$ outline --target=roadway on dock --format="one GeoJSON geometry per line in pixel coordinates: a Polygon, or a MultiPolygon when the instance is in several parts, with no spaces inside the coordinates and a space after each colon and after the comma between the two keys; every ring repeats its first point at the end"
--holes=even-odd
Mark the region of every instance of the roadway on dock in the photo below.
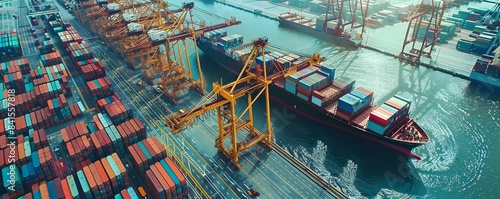
{"type": "MultiPolygon", "coordinates": [[[[196,186],[196,182],[201,182],[201,193],[207,193],[210,198],[248,198],[246,191],[250,188],[256,189],[266,198],[334,198],[330,191],[326,191],[275,152],[267,150],[264,146],[258,145],[240,156],[240,162],[244,168],[238,170],[224,157],[219,154],[213,144],[217,133],[216,117],[206,117],[205,122],[201,122],[180,135],[171,135],[161,120],[169,114],[169,110],[177,110],[182,107],[188,109],[196,104],[201,100],[202,96],[194,91],[190,91],[180,98],[178,105],[170,105],[165,102],[165,98],[150,88],[137,86],[135,83],[141,78],[141,72],[130,70],[123,58],[111,52],[98,42],[94,41],[89,44],[94,52],[94,56],[102,60],[106,67],[106,71],[113,83],[113,89],[118,92],[125,104],[135,109],[135,114],[146,122],[149,134],[155,134],[165,141],[169,149],[181,166],[193,183],[192,187],[196,186]]],[[[58,5],[63,20],[71,23],[84,39],[93,35],[88,32],[89,28],[76,21],[72,16],[58,5]]],[[[243,140],[245,136],[239,135],[239,140],[243,140]]]]}

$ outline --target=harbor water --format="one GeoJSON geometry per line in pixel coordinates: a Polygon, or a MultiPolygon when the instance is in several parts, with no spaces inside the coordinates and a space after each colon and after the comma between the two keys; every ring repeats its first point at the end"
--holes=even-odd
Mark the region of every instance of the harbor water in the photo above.
{"type": "MultiPolygon", "coordinates": [[[[425,145],[415,148],[412,152],[420,156],[422,160],[410,160],[379,145],[369,143],[344,133],[332,131],[285,109],[273,102],[271,112],[277,143],[327,180],[340,188],[349,196],[355,198],[458,198],[500,198],[500,176],[500,141],[500,95],[491,93],[492,88],[482,85],[472,85],[468,81],[422,67],[410,65],[393,58],[366,49],[350,50],[335,45],[280,26],[278,22],[211,1],[195,1],[195,7],[225,17],[234,16],[244,23],[226,29],[229,34],[243,34],[245,43],[255,38],[265,36],[269,38],[269,43],[298,52],[309,54],[316,52],[327,58],[326,64],[333,64],[336,68],[336,77],[346,76],[356,80],[356,86],[374,91],[375,103],[380,104],[396,94],[412,100],[411,115],[427,132],[431,141],[425,145]]],[[[200,51],[203,70],[207,83],[235,77],[218,66],[200,51]]],[[[265,126],[264,113],[265,103],[258,101],[254,115],[262,115],[262,120],[256,121],[257,127],[265,126]]],[[[170,2],[180,4],[180,0],[170,2]]],[[[242,105],[239,111],[246,109],[242,105]]]]}

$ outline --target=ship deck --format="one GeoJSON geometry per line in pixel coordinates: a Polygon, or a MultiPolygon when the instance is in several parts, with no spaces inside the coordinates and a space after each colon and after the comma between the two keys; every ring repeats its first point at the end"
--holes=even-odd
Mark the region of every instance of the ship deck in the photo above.
{"type": "Polygon", "coordinates": [[[369,119],[370,113],[378,107],[378,105],[374,106],[372,106],[367,109],[362,113],[350,122],[353,124],[361,128],[366,128],[369,119]]]}
{"type": "MultiPolygon", "coordinates": [[[[236,169],[225,156],[221,155],[214,146],[214,140],[218,133],[216,117],[205,117],[204,122],[200,122],[180,135],[172,135],[162,122],[162,118],[179,109],[192,107],[202,99],[202,95],[190,90],[181,94],[176,105],[167,103],[167,98],[155,92],[151,86],[141,87],[135,84],[141,77],[141,71],[132,71],[120,56],[112,52],[100,43],[93,34],[89,32],[89,28],[83,25],[64,9],[58,5],[63,20],[70,23],[90,45],[96,57],[105,63],[107,76],[112,80],[113,87],[125,104],[135,110],[134,114],[144,120],[149,135],[156,135],[164,141],[169,151],[182,166],[183,171],[193,174],[189,179],[191,198],[201,198],[192,182],[196,181],[200,183],[202,187],[197,187],[209,193],[211,198],[249,198],[246,191],[252,188],[260,192],[262,197],[269,198],[334,198],[342,198],[346,197],[335,189],[327,188],[317,183],[319,176],[309,174],[313,173],[304,166],[300,170],[297,161],[286,158],[275,150],[270,151],[262,145],[258,145],[240,156],[240,163],[244,167],[240,170],[236,169]]],[[[244,135],[238,135],[238,140],[244,140],[244,135]]]]}

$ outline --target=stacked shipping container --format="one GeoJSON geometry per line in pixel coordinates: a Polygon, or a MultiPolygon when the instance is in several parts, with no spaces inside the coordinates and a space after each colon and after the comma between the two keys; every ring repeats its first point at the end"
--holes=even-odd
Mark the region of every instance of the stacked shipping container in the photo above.
{"type": "Polygon", "coordinates": [[[22,51],[19,40],[16,30],[11,30],[10,33],[4,31],[0,33],[0,60],[6,59],[14,57],[22,56],[22,51]]]}
{"type": "Polygon", "coordinates": [[[72,42],[71,44],[70,42],[66,50],[71,54],[71,57],[74,63],[79,62],[77,61],[82,61],[86,60],[91,59],[93,58],[93,54],[91,50],[87,44],[85,43],[72,42]]]}
{"type": "Polygon", "coordinates": [[[130,182],[125,167],[117,154],[113,153],[114,154],[110,155],[84,167],[77,172],[78,182],[79,183],[84,196],[87,198],[110,198],[123,189],[129,186],[130,182]]]}
{"type": "Polygon", "coordinates": [[[95,99],[98,99],[106,97],[112,95],[111,86],[111,81],[106,77],[102,77],[104,78],[100,78],[93,80],[87,82],[87,86],[90,92],[95,99]]]}
{"type": "Polygon", "coordinates": [[[299,81],[313,74],[317,71],[319,70],[319,68],[314,66],[310,66],[310,67],[303,69],[286,78],[285,83],[285,90],[295,95],[297,92],[297,88],[299,81]]]}
{"type": "Polygon", "coordinates": [[[145,175],[144,179],[151,194],[154,199],[175,198],[188,198],[187,192],[186,179],[182,173],[177,166],[170,157],[168,157],[150,166],[145,175]]]}
{"type": "Polygon", "coordinates": [[[145,139],[142,141],[132,145],[128,146],[128,154],[132,157],[132,162],[137,169],[142,173],[151,165],[156,162],[168,156],[163,146],[155,136],[152,137],[145,139]]]}
{"type": "Polygon", "coordinates": [[[29,73],[30,69],[30,66],[27,58],[22,58],[20,59],[14,60],[7,62],[1,63],[0,66],[0,75],[8,74],[9,73],[13,73],[21,71],[23,75],[29,73]]]}
{"type": "Polygon", "coordinates": [[[338,107],[336,113],[337,116],[345,120],[350,121],[369,106],[373,100],[373,92],[360,87],[343,96],[338,100],[338,107]]]}
{"type": "Polygon", "coordinates": [[[116,199],[139,199],[139,196],[135,190],[131,187],[129,187],[129,188],[121,190],[121,191],[113,197],[116,199]]]}
{"type": "Polygon", "coordinates": [[[125,106],[120,102],[122,101],[116,101],[114,102],[113,102],[104,106],[104,110],[109,116],[112,122],[117,125],[120,124],[129,119],[132,117],[132,113],[131,109],[125,106]]]}
{"type": "Polygon", "coordinates": [[[399,96],[394,96],[379,107],[371,112],[368,123],[368,129],[378,134],[383,135],[389,129],[393,126],[394,123],[407,116],[409,112],[410,101],[399,96]]]}
{"type": "Polygon", "coordinates": [[[41,55],[41,59],[44,66],[48,67],[49,66],[56,65],[62,63],[62,59],[60,54],[57,50],[56,52],[49,53],[47,54],[41,55]]]}

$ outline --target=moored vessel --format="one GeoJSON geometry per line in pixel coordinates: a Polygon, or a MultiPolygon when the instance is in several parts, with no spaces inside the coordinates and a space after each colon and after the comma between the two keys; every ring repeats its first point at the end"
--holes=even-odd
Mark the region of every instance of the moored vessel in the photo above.
{"type": "MultiPolygon", "coordinates": [[[[274,51],[266,51],[265,55],[256,58],[253,69],[261,73],[265,70],[268,74],[279,71],[284,68],[288,68],[293,65],[297,66],[297,72],[286,78],[275,81],[270,87],[270,91],[272,100],[301,115],[322,124],[347,133],[358,135],[370,141],[386,145],[399,150],[410,150],[429,141],[428,135],[409,115],[411,101],[399,96],[394,96],[381,105],[373,105],[373,92],[361,87],[354,88],[355,81],[343,77],[335,78],[335,68],[331,66],[319,65],[309,65],[306,56],[296,53],[285,52],[279,48],[274,51]]],[[[244,61],[252,48],[252,43],[244,44],[242,35],[232,35],[228,36],[226,31],[218,30],[206,33],[197,40],[198,47],[208,56],[228,71],[236,74],[240,71],[244,61]]],[[[320,58],[317,53],[311,58],[316,59],[320,58]]]]}

